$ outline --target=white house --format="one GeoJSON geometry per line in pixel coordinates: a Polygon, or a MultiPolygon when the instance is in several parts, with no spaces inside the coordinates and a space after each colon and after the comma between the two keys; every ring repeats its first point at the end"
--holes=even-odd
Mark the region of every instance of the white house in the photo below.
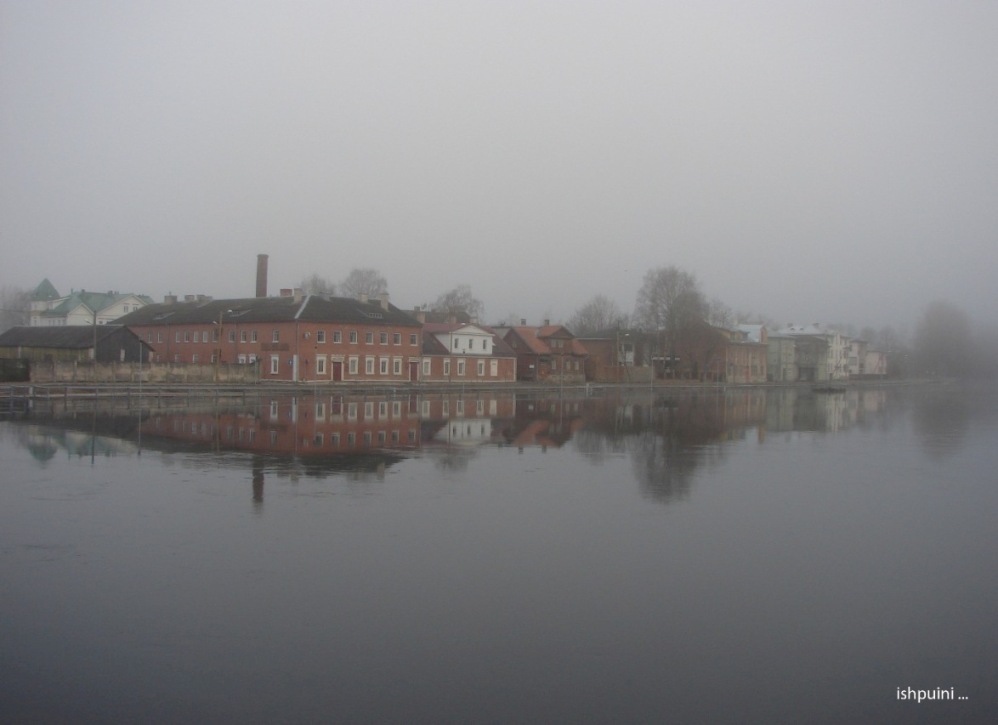
{"type": "Polygon", "coordinates": [[[32,294],[30,322],[30,326],[55,326],[102,325],[111,323],[124,315],[144,307],[153,301],[148,297],[131,293],[72,291],[69,295],[61,296],[46,278],[32,294]]]}

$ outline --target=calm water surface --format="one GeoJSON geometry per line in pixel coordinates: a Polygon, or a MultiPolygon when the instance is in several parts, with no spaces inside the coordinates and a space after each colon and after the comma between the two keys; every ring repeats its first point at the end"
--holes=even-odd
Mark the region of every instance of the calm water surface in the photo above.
{"type": "Polygon", "coordinates": [[[994,390],[942,387],[852,391],[829,396],[798,390],[533,398],[508,394],[384,397],[282,396],[233,405],[56,411],[0,423],[0,722],[994,722],[998,679],[998,398],[994,390]],[[953,701],[898,700],[908,687],[955,694],[953,701]]]}

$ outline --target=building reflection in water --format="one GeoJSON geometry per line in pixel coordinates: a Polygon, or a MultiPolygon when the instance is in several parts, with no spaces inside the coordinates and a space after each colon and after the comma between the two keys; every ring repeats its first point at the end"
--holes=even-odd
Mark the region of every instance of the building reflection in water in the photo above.
{"type": "MultiPolygon", "coordinates": [[[[360,395],[262,395],[249,404],[220,405],[212,401],[173,410],[59,412],[49,417],[38,413],[20,422],[18,435],[41,463],[61,452],[77,456],[96,449],[100,455],[137,452],[137,443],[149,449],[223,454],[236,451],[251,454],[252,500],[262,506],[267,475],[290,479],[341,475],[359,482],[383,480],[387,470],[411,455],[430,457],[441,470],[463,470],[485,447],[548,451],[565,447],[569,443],[595,463],[608,456],[630,458],[636,480],[649,497],[668,503],[688,497],[697,470],[725,456],[725,443],[750,439],[764,445],[768,434],[808,431],[831,432],[888,420],[888,391],[876,389],[855,389],[840,393],[821,394],[805,388],[756,389],[738,388],[724,390],[639,393],[604,388],[597,396],[580,390],[545,396],[504,391],[491,392],[360,395]]],[[[245,465],[243,458],[234,458],[231,465],[245,465]]]]}

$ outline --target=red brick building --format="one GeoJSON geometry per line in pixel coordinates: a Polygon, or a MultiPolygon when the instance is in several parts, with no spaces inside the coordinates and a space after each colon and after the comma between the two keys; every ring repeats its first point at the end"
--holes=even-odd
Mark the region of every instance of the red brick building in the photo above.
{"type": "Polygon", "coordinates": [[[502,337],[517,355],[517,380],[535,382],[585,383],[585,364],[588,353],[585,348],[568,329],[560,325],[546,325],[541,327],[518,326],[509,328],[502,337]]]}
{"type": "Polygon", "coordinates": [[[388,302],[387,294],[376,300],[286,294],[279,297],[211,300],[202,298],[148,305],[119,320],[152,348],[153,361],[203,364],[218,363],[259,364],[261,381],[324,382],[406,382],[419,380],[422,341],[421,323],[388,302]]]}

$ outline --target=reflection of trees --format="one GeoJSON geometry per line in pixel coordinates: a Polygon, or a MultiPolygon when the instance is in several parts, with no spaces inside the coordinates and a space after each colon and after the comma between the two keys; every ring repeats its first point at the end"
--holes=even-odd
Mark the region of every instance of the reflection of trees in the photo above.
{"type": "Polygon", "coordinates": [[[664,503],[669,503],[684,499],[688,496],[692,486],[694,473],[699,466],[700,461],[696,450],[686,445],[676,436],[662,435],[653,431],[647,431],[630,439],[629,444],[634,472],[642,491],[647,495],[664,503]]]}
{"type": "Polygon", "coordinates": [[[952,456],[960,450],[970,422],[970,412],[967,399],[962,395],[953,395],[951,391],[933,391],[918,398],[915,405],[913,419],[914,428],[920,438],[922,448],[931,458],[940,459],[952,456]]]}
{"type": "Polygon", "coordinates": [[[720,454],[720,448],[707,445],[719,441],[725,434],[724,418],[728,409],[722,396],[699,397],[694,395],[670,399],[659,399],[648,412],[647,429],[632,439],[630,445],[634,471],[643,492],[655,499],[668,503],[683,499],[689,495],[697,469],[713,455],[720,454]]]}

